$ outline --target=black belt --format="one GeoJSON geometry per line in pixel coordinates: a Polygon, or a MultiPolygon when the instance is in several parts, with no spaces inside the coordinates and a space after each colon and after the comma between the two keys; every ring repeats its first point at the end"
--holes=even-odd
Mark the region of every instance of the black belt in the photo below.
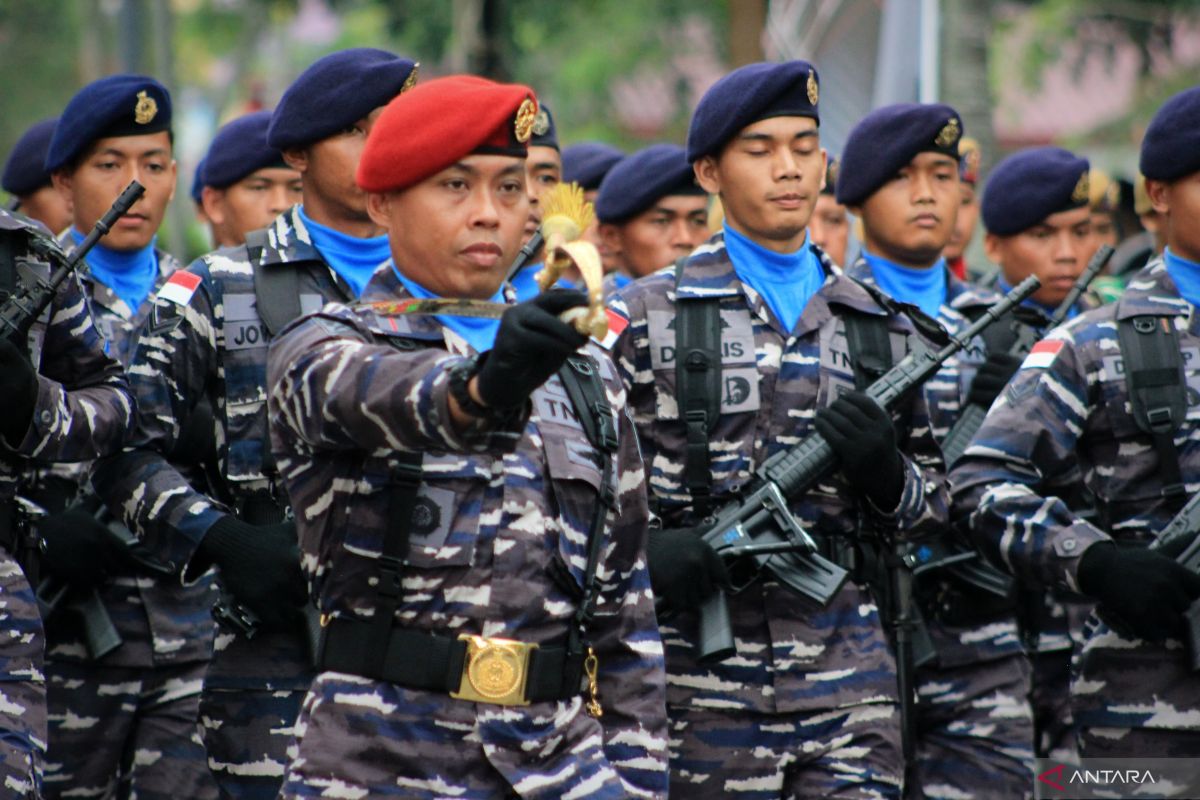
{"type": "Polygon", "coordinates": [[[533,646],[507,640],[478,637],[453,637],[398,627],[391,628],[381,669],[371,668],[381,644],[373,635],[375,629],[372,623],[335,617],[322,628],[318,660],[318,670],[343,672],[392,683],[408,688],[446,693],[462,699],[508,705],[567,699],[579,695],[584,674],[584,654],[572,656],[564,646],[533,646]]]}

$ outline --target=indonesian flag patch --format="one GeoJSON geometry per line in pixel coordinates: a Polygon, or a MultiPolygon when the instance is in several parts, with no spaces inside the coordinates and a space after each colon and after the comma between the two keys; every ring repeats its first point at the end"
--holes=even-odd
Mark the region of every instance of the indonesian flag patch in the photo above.
{"type": "Polygon", "coordinates": [[[1048,368],[1067,344],[1062,340],[1042,340],[1035,344],[1022,364],[1021,369],[1027,369],[1048,368]]]}
{"type": "Polygon", "coordinates": [[[611,350],[615,344],[621,333],[625,330],[629,323],[627,319],[611,310],[605,309],[608,320],[608,330],[604,338],[598,342],[603,348],[611,350]]]}
{"type": "Polygon", "coordinates": [[[158,297],[180,305],[187,305],[201,282],[201,276],[185,271],[175,271],[159,291],[158,297]]]}

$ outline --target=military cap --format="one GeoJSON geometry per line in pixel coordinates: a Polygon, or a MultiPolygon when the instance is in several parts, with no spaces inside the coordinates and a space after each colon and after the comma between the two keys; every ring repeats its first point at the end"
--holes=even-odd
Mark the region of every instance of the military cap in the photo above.
{"type": "Polygon", "coordinates": [[[797,60],[783,63],[755,63],[738,68],[720,79],[702,96],[691,118],[687,142],[687,159],[693,162],[704,156],[716,154],[742,129],[763,119],[785,116],[810,117],[818,122],[819,77],[814,67],[808,62],[797,60]]]}
{"type": "Polygon", "coordinates": [[[960,163],[959,170],[960,180],[973,186],[978,185],[980,174],[982,154],[978,141],[970,137],[963,137],[959,144],[960,163]]]}
{"type": "Polygon", "coordinates": [[[142,135],[170,130],[172,110],[169,92],[162,84],[150,77],[128,74],[119,74],[100,79],[85,86],[70,100],[60,117],[48,149],[44,167],[49,172],[54,172],[66,166],[85,152],[93,143],[102,138],[142,135]]]}
{"type": "Polygon", "coordinates": [[[872,111],[856,124],[850,133],[843,151],[836,192],[837,200],[844,205],[860,205],[922,152],[937,152],[959,160],[959,143],[963,130],[961,118],[953,108],[943,104],[892,104],[872,111]]]}
{"type": "Polygon", "coordinates": [[[584,142],[568,146],[562,150],[562,178],[564,182],[574,182],[586,191],[598,189],[602,180],[611,168],[624,157],[624,153],[615,147],[599,142],[584,142]]]}
{"type": "Polygon", "coordinates": [[[829,155],[827,159],[825,179],[824,185],[819,194],[832,196],[835,195],[835,189],[840,168],[840,161],[834,155],[829,155]]]}
{"type": "Polygon", "coordinates": [[[205,166],[205,160],[203,157],[198,163],[194,172],[190,191],[190,195],[193,201],[198,205],[202,205],[202,192],[205,184],[203,175],[205,166]]]}
{"type": "Polygon", "coordinates": [[[285,91],[273,114],[267,135],[267,144],[279,150],[304,146],[326,138],[349,127],[415,84],[419,64],[383,50],[371,48],[352,48],[324,56],[306,69],[285,91]]]}
{"type": "Polygon", "coordinates": [[[602,182],[595,203],[596,217],[603,223],[619,224],[629,220],[650,208],[664,196],[704,194],[703,189],[696,184],[692,167],[688,161],[683,147],[671,144],[655,144],[627,156],[611,169],[602,182]]]}
{"type": "Polygon", "coordinates": [[[0,183],[4,190],[15,196],[29,195],[43,187],[51,185],[51,173],[45,169],[46,154],[57,123],[57,118],[50,118],[36,123],[27,130],[16,143],[7,160],[0,183]]]}
{"type": "Polygon", "coordinates": [[[357,184],[367,192],[397,191],[417,183],[473,153],[526,157],[538,108],[536,98],[530,87],[514,84],[501,84],[475,76],[459,75],[430,80],[393,99],[376,121],[367,139],[356,173],[357,184]]]}
{"type": "Polygon", "coordinates": [[[1052,214],[1089,205],[1089,162],[1062,148],[1047,146],[1026,149],[1004,158],[991,172],[981,200],[981,215],[987,232],[1001,236],[1015,235],[1040,223],[1052,214]]]}
{"type": "Polygon", "coordinates": [[[537,146],[548,147],[558,150],[559,146],[554,118],[548,106],[543,103],[539,103],[538,111],[533,126],[529,146],[537,146]]]}
{"type": "Polygon", "coordinates": [[[1146,179],[1169,182],[1184,177],[1200,170],[1200,86],[1194,86],[1175,95],[1167,100],[1154,116],[1144,135],[1141,148],[1139,170],[1146,179]]]}
{"type": "Polygon", "coordinates": [[[259,169],[275,166],[286,166],[281,152],[267,144],[267,130],[273,115],[268,111],[258,111],[236,118],[225,125],[217,132],[204,159],[205,164],[203,176],[204,185],[219,188],[231,186],[259,169]]]}

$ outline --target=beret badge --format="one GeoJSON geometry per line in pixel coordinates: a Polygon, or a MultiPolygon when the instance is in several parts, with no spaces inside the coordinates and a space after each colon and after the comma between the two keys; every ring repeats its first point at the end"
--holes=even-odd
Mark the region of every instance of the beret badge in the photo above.
{"type": "Polygon", "coordinates": [[[149,97],[145,89],[137,93],[137,102],[134,109],[135,122],[140,125],[145,125],[150,123],[154,119],[158,112],[158,107],[157,103],[153,98],[149,97]]]}
{"type": "Polygon", "coordinates": [[[400,90],[400,95],[416,86],[420,65],[417,61],[413,66],[408,76],[404,82],[400,90]]]}
{"type": "Polygon", "coordinates": [[[961,130],[957,119],[952,118],[942,128],[935,138],[935,144],[940,147],[947,148],[955,145],[958,141],[961,135],[961,130]]]}
{"type": "Polygon", "coordinates": [[[543,108],[539,108],[537,113],[534,118],[532,129],[533,135],[542,136],[548,132],[550,127],[550,121],[548,112],[543,108]]]}
{"type": "Polygon", "coordinates": [[[1090,191],[1089,174],[1086,170],[1081,175],[1072,192],[1071,197],[1072,202],[1077,203],[1087,203],[1090,191]]]}
{"type": "Polygon", "coordinates": [[[531,98],[526,98],[518,108],[514,123],[514,130],[517,141],[523,143],[527,142],[531,137],[537,115],[537,106],[531,98]]]}
{"type": "Polygon", "coordinates": [[[814,70],[810,69],[808,73],[806,84],[807,97],[811,105],[816,106],[819,99],[819,89],[814,70]]]}

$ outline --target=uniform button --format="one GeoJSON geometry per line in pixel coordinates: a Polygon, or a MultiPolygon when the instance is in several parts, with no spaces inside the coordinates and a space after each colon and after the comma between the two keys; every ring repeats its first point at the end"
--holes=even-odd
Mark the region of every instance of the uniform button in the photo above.
{"type": "Polygon", "coordinates": [[[1063,541],[1062,546],[1065,551],[1070,552],[1074,550],[1076,546],[1077,542],[1074,538],[1070,538],[1063,541]]]}

